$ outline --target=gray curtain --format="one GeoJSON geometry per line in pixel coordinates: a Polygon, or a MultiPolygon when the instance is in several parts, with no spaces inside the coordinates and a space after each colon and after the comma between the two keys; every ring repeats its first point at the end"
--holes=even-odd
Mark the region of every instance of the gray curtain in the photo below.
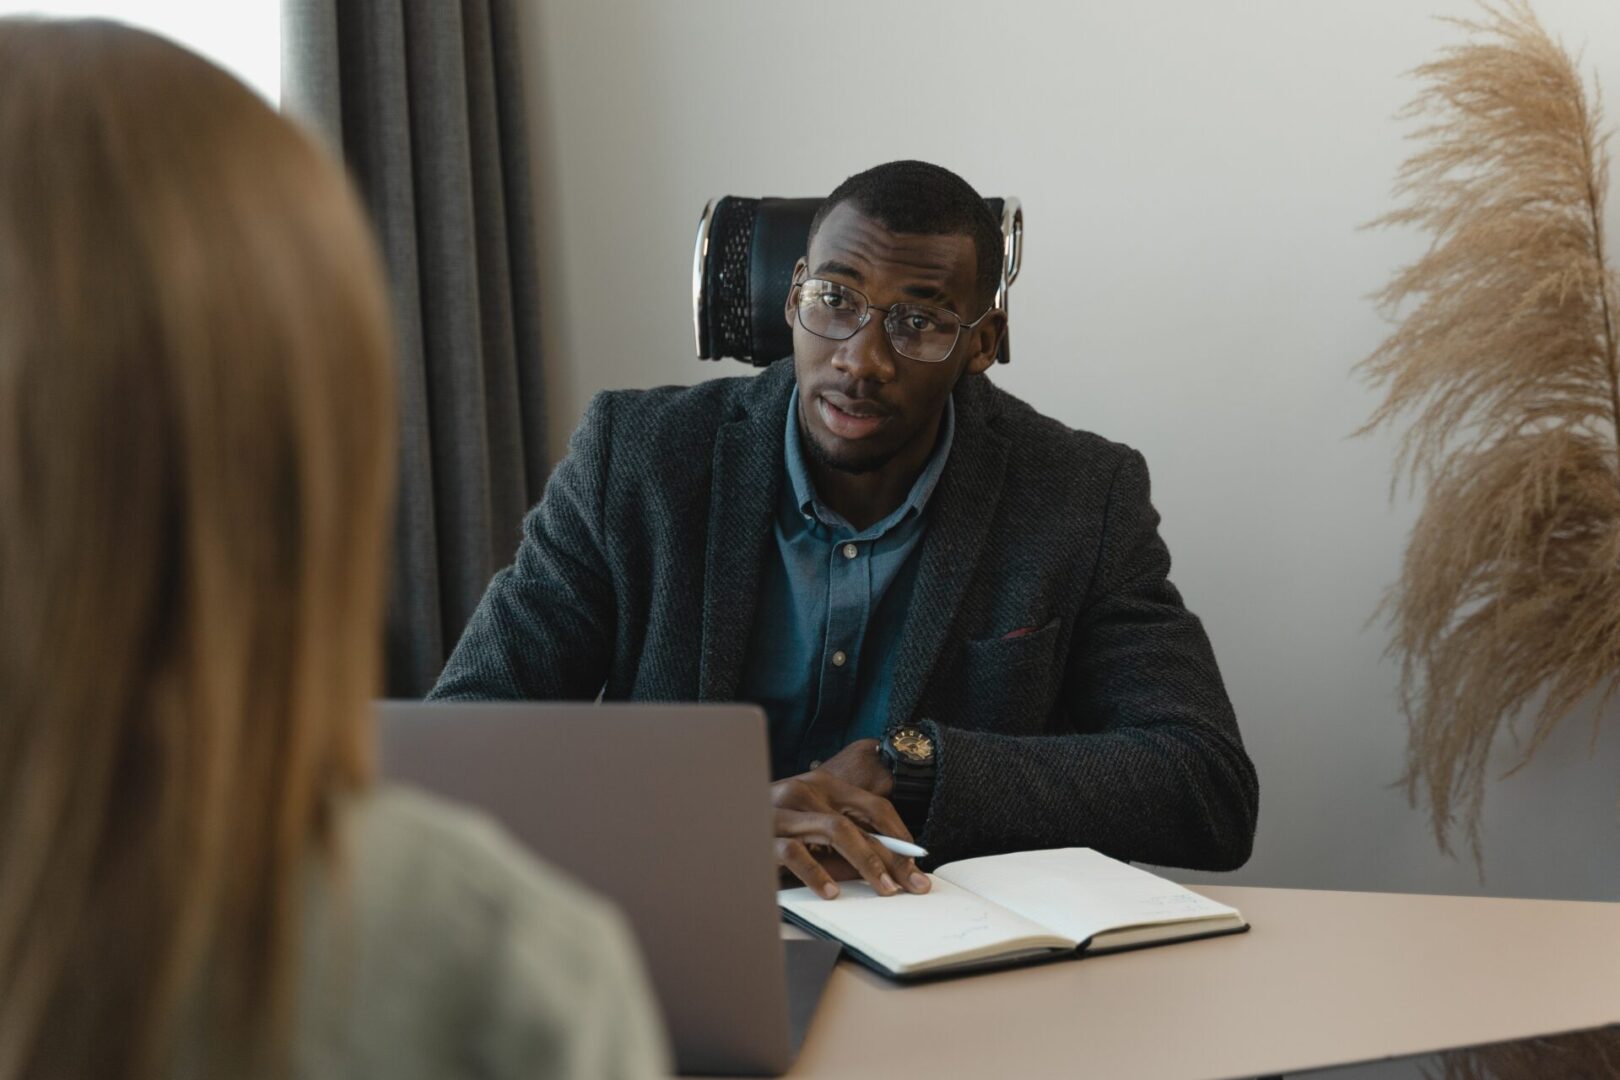
{"type": "Polygon", "coordinates": [[[430,688],[493,572],[511,560],[524,510],[539,497],[547,472],[539,329],[537,256],[525,121],[520,14],[516,0],[283,0],[283,103],[286,110],[322,131],[343,156],[372,215],[389,271],[399,326],[400,484],[387,641],[388,695],[419,697],[430,688]]]}

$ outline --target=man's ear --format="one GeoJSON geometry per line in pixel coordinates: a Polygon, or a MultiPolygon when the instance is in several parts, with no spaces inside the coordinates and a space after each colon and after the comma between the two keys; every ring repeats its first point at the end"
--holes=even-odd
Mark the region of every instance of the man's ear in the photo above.
{"type": "Polygon", "coordinates": [[[964,371],[968,374],[981,374],[994,363],[997,350],[1006,328],[1007,317],[1004,310],[992,310],[970,333],[970,353],[964,371]]]}
{"type": "MultiPolygon", "coordinates": [[[[797,323],[792,297],[792,290],[791,285],[789,291],[784,300],[784,317],[790,327],[796,327],[797,323]]],[[[802,281],[807,268],[807,257],[801,256],[797,261],[792,272],[791,281],[795,283],[802,281]]]]}

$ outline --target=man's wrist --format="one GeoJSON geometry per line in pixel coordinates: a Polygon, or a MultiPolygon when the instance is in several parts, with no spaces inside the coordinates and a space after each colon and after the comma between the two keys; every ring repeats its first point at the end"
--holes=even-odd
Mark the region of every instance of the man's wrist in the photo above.
{"type": "Polygon", "coordinates": [[[890,800],[914,837],[920,836],[925,826],[935,786],[938,756],[938,731],[932,721],[923,720],[893,729],[879,742],[879,754],[892,773],[893,783],[890,800]]]}

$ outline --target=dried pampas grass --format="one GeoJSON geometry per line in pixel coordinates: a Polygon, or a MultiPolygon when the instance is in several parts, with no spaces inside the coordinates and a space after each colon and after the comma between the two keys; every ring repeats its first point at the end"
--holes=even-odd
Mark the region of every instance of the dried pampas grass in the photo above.
{"type": "Polygon", "coordinates": [[[1533,717],[1515,769],[1527,762],[1561,719],[1594,692],[1612,695],[1620,678],[1620,391],[1616,358],[1616,280],[1606,261],[1602,215],[1609,170],[1595,104],[1589,106],[1574,64],[1521,0],[1483,6],[1482,21],[1457,21],[1469,38],[1416,71],[1425,86],[1405,114],[1428,121],[1412,137],[1426,144],[1401,170],[1396,190],[1405,205],[1372,224],[1416,226],[1433,234],[1427,254],[1398,273],[1378,298],[1389,312],[1411,307],[1390,337],[1358,369],[1388,394],[1363,432],[1412,413],[1398,468],[1427,487],[1427,500],[1409,542],[1400,581],[1385,602],[1396,634],[1390,650],[1402,659],[1402,697],[1410,728],[1405,784],[1415,804],[1426,799],[1442,851],[1460,825],[1481,867],[1480,817],[1491,750],[1498,733],[1525,715],[1533,717]]]}

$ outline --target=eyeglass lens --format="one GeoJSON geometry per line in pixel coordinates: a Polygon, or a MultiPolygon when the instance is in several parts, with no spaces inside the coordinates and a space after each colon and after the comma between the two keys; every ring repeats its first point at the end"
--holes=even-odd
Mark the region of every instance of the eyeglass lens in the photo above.
{"type": "MultiPolygon", "coordinates": [[[[796,307],[800,323],[811,333],[833,340],[847,340],[863,327],[872,313],[866,297],[857,290],[824,279],[810,279],[795,287],[798,291],[796,307]]],[[[954,348],[959,334],[960,322],[952,313],[926,305],[898,304],[890,308],[884,318],[884,327],[896,352],[911,359],[932,363],[944,360],[954,348]]]]}

